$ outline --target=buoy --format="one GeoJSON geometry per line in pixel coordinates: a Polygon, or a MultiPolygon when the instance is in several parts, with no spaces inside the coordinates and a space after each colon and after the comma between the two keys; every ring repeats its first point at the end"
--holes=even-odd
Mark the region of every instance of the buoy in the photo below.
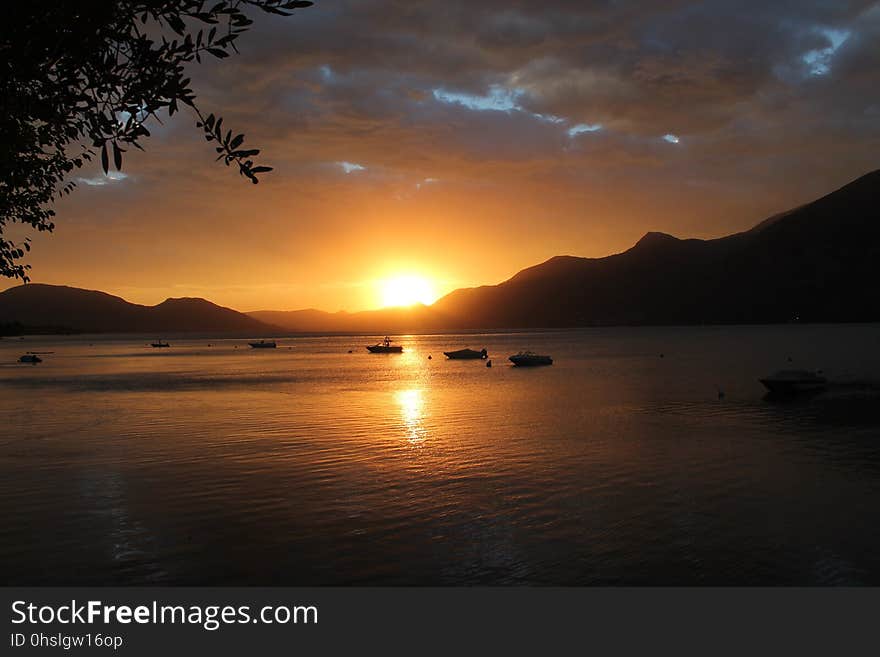
{"type": "Polygon", "coordinates": [[[349,349],[351,350],[348,350],[349,355],[350,354],[353,353],[353,350],[349,349]]]}
{"type": "Polygon", "coordinates": [[[665,357],[663,353],[660,353],[659,356],[660,358],[664,358],[665,357]]]}
{"type": "Polygon", "coordinates": [[[432,356],[430,355],[428,355],[428,360],[431,360],[432,358],[432,356]]]}
{"type": "Polygon", "coordinates": [[[491,368],[492,366],[492,362],[491,360],[487,360],[486,365],[487,368],[491,368]]]}

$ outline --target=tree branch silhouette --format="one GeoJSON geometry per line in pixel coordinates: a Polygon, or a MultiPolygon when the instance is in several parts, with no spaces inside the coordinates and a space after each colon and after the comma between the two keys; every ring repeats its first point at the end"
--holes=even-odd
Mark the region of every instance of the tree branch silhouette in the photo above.
{"type": "Polygon", "coordinates": [[[70,174],[98,156],[105,175],[111,166],[120,171],[126,151],[132,147],[143,150],[142,141],[151,135],[146,124],[164,110],[171,116],[185,106],[193,113],[208,142],[215,142],[216,159],[237,167],[240,174],[256,185],[259,176],[273,168],[254,163],[260,149],[244,147],[244,135],[222,130],[223,119],[200,111],[186,71],[187,63],[201,63],[203,56],[224,59],[237,52],[236,41],[254,23],[248,14],[255,10],[284,16],[314,3],[304,0],[103,0],[46,0],[32,3],[18,2],[3,7],[0,17],[0,237],[0,275],[27,281],[30,266],[22,261],[31,248],[30,237],[17,244],[8,237],[7,226],[18,223],[42,232],[54,230],[54,201],[76,188],[70,174]]]}

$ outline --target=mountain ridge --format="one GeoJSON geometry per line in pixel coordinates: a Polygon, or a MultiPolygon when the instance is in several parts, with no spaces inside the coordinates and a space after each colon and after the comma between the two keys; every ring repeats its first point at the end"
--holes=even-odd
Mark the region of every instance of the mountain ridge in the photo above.
{"type": "Polygon", "coordinates": [[[220,306],[200,297],[186,297],[170,298],[153,306],[131,303],[120,297],[97,290],[89,290],[70,286],[30,283],[0,291],[0,324],[14,324],[39,328],[47,327],[64,328],[70,331],[88,333],[235,333],[259,335],[279,332],[279,327],[268,325],[235,310],[220,306]]]}
{"type": "Polygon", "coordinates": [[[864,281],[877,279],[880,235],[880,169],[867,174],[814,201],[773,216],[746,231],[710,240],[681,239],[659,232],[649,232],[628,250],[601,258],[555,258],[526,269],[499,285],[453,291],[434,305],[441,312],[454,308],[459,316],[468,318],[466,325],[486,328],[523,327],[564,327],[617,324],[671,324],[812,321],[864,321],[880,319],[877,299],[863,295],[864,281]]]}

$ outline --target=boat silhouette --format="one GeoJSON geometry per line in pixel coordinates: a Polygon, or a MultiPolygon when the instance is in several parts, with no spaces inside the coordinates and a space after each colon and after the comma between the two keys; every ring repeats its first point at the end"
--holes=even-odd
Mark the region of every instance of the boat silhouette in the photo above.
{"type": "Polygon", "coordinates": [[[365,346],[370,353],[401,353],[404,348],[400,345],[396,345],[392,344],[390,337],[386,336],[382,341],[374,345],[365,346]]]}
{"type": "Polygon", "coordinates": [[[488,354],[485,348],[480,351],[474,350],[467,348],[454,351],[442,352],[450,359],[484,359],[488,358],[488,354]]]}
{"type": "Polygon", "coordinates": [[[547,355],[541,355],[528,351],[522,351],[509,357],[509,360],[516,366],[533,366],[552,365],[553,361],[551,357],[547,355]]]}

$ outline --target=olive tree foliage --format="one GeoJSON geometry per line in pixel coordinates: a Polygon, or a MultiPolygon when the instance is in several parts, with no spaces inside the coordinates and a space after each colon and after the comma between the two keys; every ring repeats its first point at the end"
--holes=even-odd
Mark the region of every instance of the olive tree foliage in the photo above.
{"type": "Polygon", "coordinates": [[[29,237],[17,244],[8,237],[7,226],[18,223],[42,232],[54,230],[54,201],[75,188],[71,173],[93,159],[99,159],[106,175],[111,166],[120,170],[125,153],[132,147],[143,150],[142,141],[151,135],[147,126],[160,112],[172,115],[179,110],[189,110],[208,143],[212,141],[219,159],[253,183],[272,168],[254,163],[260,150],[244,146],[244,137],[223,126],[223,119],[199,109],[186,70],[206,57],[225,58],[237,51],[236,41],[252,24],[251,14],[260,11],[286,16],[313,3],[302,0],[32,0],[6,3],[0,16],[0,274],[27,282],[29,266],[22,261],[30,247],[29,237]]]}

